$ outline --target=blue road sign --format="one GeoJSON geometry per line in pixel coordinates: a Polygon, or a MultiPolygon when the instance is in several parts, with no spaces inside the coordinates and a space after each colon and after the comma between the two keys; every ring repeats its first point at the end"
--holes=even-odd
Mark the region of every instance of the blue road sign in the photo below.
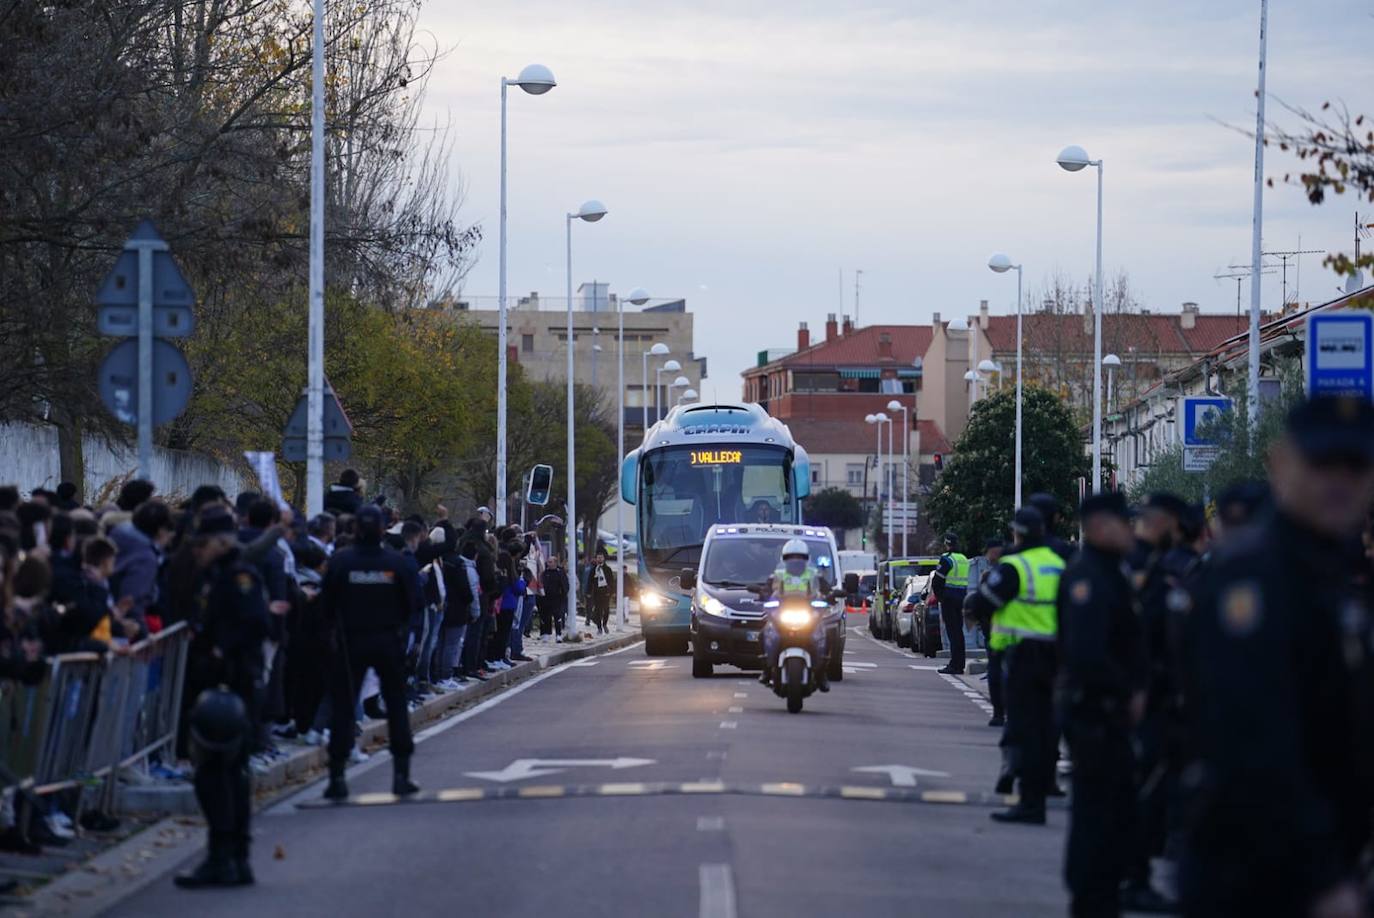
{"type": "Polygon", "coordinates": [[[1181,399],[1181,410],[1183,429],[1183,467],[1186,472],[1205,472],[1219,456],[1222,445],[1215,434],[1206,433],[1206,428],[1211,427],[1233,408],[1230,398],[1213,396],[1192,396],[1181,399]]]}
{"type": "Polygon", "coordinates": [[[1341,395],[1374,398],[1374,316],[1367,312],[1342,311],[1311,315],[1307,321],[1307,392],[1310,398],[1320,395],[1341,395]]]}
{"type": "Polygon", "coordinates": [[[152,304],[154,312],[154,336],[162,338],[185,337],[192,333],[194,326],[194,293],[152,223],[146,219],[137,228],[96,294],[95,301],[100,308],[98,316],[98,331],[104,335],[134,337],[138,332],[139,250],[134,245],[140,242],[156,242],[165,248],[152,251],[152,304]]]}
{"type": "MultiPolygon", "coordinates": [[[[99,393],[105,406],[120,422],[136,426],[138,422],[138,340],[130,339],[120,343],[107,355],[100,368],[98,376],[99,393]]],[[[158,426],[168,423],[179,415],[189,402],[192,391],[191,371],[184,357],[173,344],[155,339],[153,346],[153,394],[152,425],[158,426]]]]}

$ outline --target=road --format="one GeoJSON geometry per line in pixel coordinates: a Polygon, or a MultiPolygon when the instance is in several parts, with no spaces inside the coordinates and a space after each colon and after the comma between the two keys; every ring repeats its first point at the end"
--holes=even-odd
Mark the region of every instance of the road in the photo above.
{"type": "MultiPolygon", "coordinates": [[[[1060,877],[1066,812],[1053,810],[1048,828],[994,825],[987,800],[998,766],[997,737],[979,703],[926,662],[869,639],[860,616],[851,621],[846,678],[795,715],[753,678],[726,667],[711,680],[693,680],[687,657],[646,658],[641,645],[545,673],[422,735],[412,770],[426,792],[421,802],[392,804],[383,793],[367,806],[315,807],[319,785],[273,808],[256,820],[256,887],[207,893],[179,892],[167,877],[117,906],[114,916],[180,915],[193,906],[198,916],[472,913],[505,916],[674,916],[712,918],[784,916],[1063,915],[1067,909],[1060,877]],[[894,764],[920,772],[855,771],[894,764]]],[[[388,791],[391,768],[383,761],[361,766],[349,780],[355,795],[388,791]]]]}

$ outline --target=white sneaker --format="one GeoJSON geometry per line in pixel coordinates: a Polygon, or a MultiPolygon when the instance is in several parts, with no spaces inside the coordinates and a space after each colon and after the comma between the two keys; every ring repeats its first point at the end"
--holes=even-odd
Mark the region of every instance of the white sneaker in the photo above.
{"type": "Polygon", "coordinates": [[[303,745],[310,746],[319,746],[323,744],[324,740],[322,734],[318,731],[311,729],[298,737],[298,741],[303,745]]]}
{"type": "Polygon", "coordinates": [[[463,686],[454,679],[450,677],[437,684],[447,693],[459,690],[463,686]]]}
{"type": "Polygon", "coordinates": [[[356,765],[364,763],[370,759],[370,755],[355,746],[350,752],[349,761],[349,765],[356,765]]]}

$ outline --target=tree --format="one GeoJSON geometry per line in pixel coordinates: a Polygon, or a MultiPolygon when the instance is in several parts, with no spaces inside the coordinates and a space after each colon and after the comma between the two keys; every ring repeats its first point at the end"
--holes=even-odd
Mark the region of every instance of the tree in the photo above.
{"type": "MultiPolygon", "coordinates": [[[[937,531],[955,531],[965,545],[980,544],[983,539],[1004,533],[1013,513],[1015,402],[1014,391],[1002,391],[984,398],[975,404],[967,426],[935,482],[926,507],[937,531]]],[[[1077,502],[1077,478],[1090,474],[1090,464],[1072,414],[1062,398],[1038,386],[1023,387],[1023,499],[1035,492],[1051,492],[1065,509],[1064,522],[1077,502]]]]}
{"type": "Polygon", "coordinates": [[[862,527],[865,522],[865,514],[859,501],[848,490],[837,487],[829,487],[816,492],[806,499],[803,508],[803,517],[807,524],[824,526],[838,531],[862,527]]]}

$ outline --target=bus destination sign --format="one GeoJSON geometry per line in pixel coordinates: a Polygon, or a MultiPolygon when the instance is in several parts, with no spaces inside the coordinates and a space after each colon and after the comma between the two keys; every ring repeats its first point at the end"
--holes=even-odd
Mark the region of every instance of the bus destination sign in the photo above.
{"type": "Polygon", "coordinates": [[[725,449],[704,449],[702,450],[692,450],[690,454],[692,466],[713,465],[742,464],[742,451],[725,449]]]}

